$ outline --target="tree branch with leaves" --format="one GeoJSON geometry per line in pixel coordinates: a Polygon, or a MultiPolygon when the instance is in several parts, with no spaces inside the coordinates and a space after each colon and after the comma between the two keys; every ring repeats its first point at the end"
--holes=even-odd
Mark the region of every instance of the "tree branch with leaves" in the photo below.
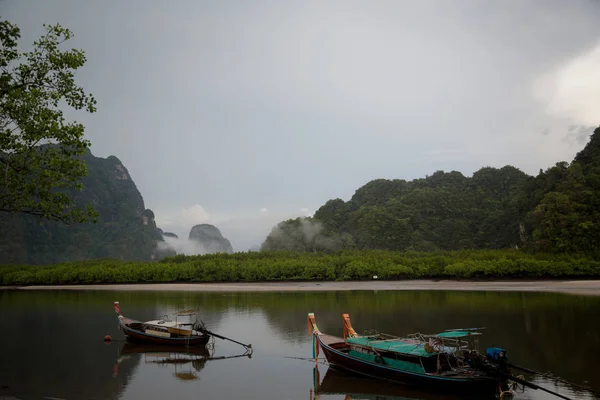
{"type": "Polygon", "coordinates": [[[84,137],[84,127],[81,123],[65,121],[61,105],[92,113],[96,111],[96,100],[75,83],[74,72],[85,64],[86,58],[83,51],[75,49],[61,50],[60,46],[74,36],[71,31],[59,25],[45,25],[46,34],[34,42],[32,51],[19,53],[18,46],[20,31],[17,26],[6,20],[0,20],[0,212],[23,213],[64,222],[83,222],[96,219],[97,214],[90,205],[78,208],[67,191],[82,189],[81,179],[87,175],[87,165],[81,157],[91,145],[84,137]]]}

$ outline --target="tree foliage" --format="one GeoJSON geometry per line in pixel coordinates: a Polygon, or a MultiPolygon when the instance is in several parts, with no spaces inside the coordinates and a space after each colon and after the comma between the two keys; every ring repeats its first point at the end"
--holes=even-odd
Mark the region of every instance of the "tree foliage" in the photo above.
{"type": "MultiPolygon", "coordinates": [[[[400,251],[431,251],[442,250],[519,248],[534,251],[561,253],[583,253],[600,255],[600,127],[591,137],[589,142],[571,163],[560,162],[535,176],[529,176],[511,165],[501,168],[483,167],[468,178],[456,171],[447,172],[439,171],[425,178],[411,181],[376,179],[358,189],[347,203],[340,199],[330,200],[317,210],[312,221],[314,240],[308,244],[306,240],[279,240],[277,233],[286,232],[285,238],[302,238],[307,226],[300,227],[294,220],[281,222],[265,242],[265,250],[310,250],[319,246],[319,235],[326,232],[328,243],[344,243],[344,248],[393,250],[400,251]]],[[[321,250],[337,250],[339,246],[330,246],[321,250]]]]}
{"type": "Polygon", "coordinates": [[[296,251],[310,251],[314,252],[325,251],[330,251],[347,247],[345,238],[328,229],[324,229],[321,223],[311,218],[297,218],[284,221],[275,226],[261,247],[261,251],[267,251],[280,249],[284,249],[296,251]]]}
{"type": "Polygon", "coordinates": [[[446,279],[485,279],[596,278],[600,276],[600,261],[585,256],[567,255],[528,254],[514,250],[494,250],[435,252],[397,252],[381,250],[345,250],[332,253],[287,251],[214,254],[199,256],[178,256],[165,258],[159,262],[119,261],[110,259],[67,263],[44,266],[0,266],[0,285],[73,284],[171,282],[237,282],[318,280],[327,281],[372,280],[375,275],[383,280],[439,278],[446,279]]]}
{"type": "Polygon", "coordinates": [[[164,253],[171,254],[163,243],[158,249],[157,244],[163,240],[154,220],[154,213],[145,207],[144,200],[126,168],[117,157],[99,158],[87,151],[82,157],[87,167],[88,175],[82,178],[83,190],[70,189],[66,191],[76,207],[82,207],[87,204],[93,205],[98,214],[95,224],[89,221],[76,224],[67,225],[58,221],[43,219],[32,215],[13,213],[0,213],[0,264],[46,264],[106,258],[150,261],[153,257],[160,258],[164,253]]]}
{"type": "Polygon", "coordinates": [[[544,173],[540,173],[536,179],[543,182],[549,182],[549,185],[537,184],[535,197],[540,198],[539,202],[530,213],[530,228],[532,232],[533,244],[537,249],[554,252],[592,252],[597,254],[600,250],[600,188],[598,184],[600,180],[600,169],[596,166],[600,160],[600,128],[592,135],[592,140],[570,165],[559,164],[544,173]],[[594,157],[588,156],[595,153],[594,157]]]}
{"type": "Polygon", "coordinates": [[[80,179],[87,175],[86,163],[80,158],[91,145],[84,137],[84,126],[78,122],[66,122],[61,106],[66,105],[76,110],[84,110],[91,113],[96,111],[96,100],[75,83],[75,71],[84,65],[86,59],[83,51],[75,49],[61,50],[61,45],[73,37],[72,31],[57,25],[45,26],[46,34],[34,42],[32,51],[18,52],[19,27],[3,19],[0,23],[0,211],[30,214],[54,220],[83,222],[95,218],[98,214],[88,205],[78,209],[65,189],[82,189],[80,179]]]}

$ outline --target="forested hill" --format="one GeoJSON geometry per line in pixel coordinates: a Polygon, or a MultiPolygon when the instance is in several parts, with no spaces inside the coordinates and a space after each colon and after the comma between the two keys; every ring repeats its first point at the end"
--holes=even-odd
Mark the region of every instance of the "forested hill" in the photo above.
{"type": "MultiPolygon", "coordinates": [[[[99,214],[97,223],[88,222],[83,224],[73,223],[69,225],[41,219],[35,216],[19,214],[0,213],[0,264],[45,264],[71,261],[110,258],[129,260],[150,260],[161,256],[157,252],[157,241],[164,240],[154,221],[154,212],[145,208],[143,199],[128,171],[118,158],[111,156],[105,159],[96,157],[88,151],[83,157],[87,165],[89,175],[82,180],[84,188],[80,191],[69,191],[77,206],[92,205],[99,214]]],[[[174,255],[175,251],[167,251],[165,255],[174,255]]]]}
{"type": "Polygon", "coordinates": [[[561,162],[533,177],[512,166],[500,168],[483,167],[468,178],[456,171],[448,172],[438,171],[430,176],[412,181],[379,179],[370,182],[358,189],[348,202],[338,199],[330,200],[317,210],[313,218],[283,221],[275,227],[261,246],[261,250],[292,250],[325,251],[345,248],[431,251],[436,250],[521,248],[549,252],[580,252],[600,254],[600,126],[591,136],[590,141],[571,163],[561,162]]]}

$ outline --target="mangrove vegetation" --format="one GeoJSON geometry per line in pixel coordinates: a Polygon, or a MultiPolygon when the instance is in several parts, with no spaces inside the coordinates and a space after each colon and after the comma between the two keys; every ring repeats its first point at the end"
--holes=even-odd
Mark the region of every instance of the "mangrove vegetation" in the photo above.
{"type": "Polygon", "coordinates": [[[515,250],[472,250],[437,252],[395,252],[387,250],[342,250],[328,253],[281,251],[187,256],[179,255],[152,262],[105,260],[67,263],[42,266],[0,266],[0,285],[104,284],[117,283],[211,282],[321,281],[428,279],[514,279],[583,278],[600,277],[600,261],[585,255],[561,255],[541,253],[527,253],[515,250]]]}

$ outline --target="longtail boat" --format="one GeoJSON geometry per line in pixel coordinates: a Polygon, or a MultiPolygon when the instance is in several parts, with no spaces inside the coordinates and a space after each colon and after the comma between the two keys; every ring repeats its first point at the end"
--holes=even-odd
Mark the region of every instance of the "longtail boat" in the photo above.
{"type": "Polygon", "coordinates": [[[168,345],[201,346],[205,346],[209,341],[211,336],[198,321],[179,322],[177,318],[182,317],[195,315],[195,311],[187,310],[176,313],[176,321],[170,320],[168,318],[146,321],[140,321],[131,319],[124,316],[121,313],[119,302],[115,300],[114,307],[118,317],[119,327],[130,341],[134,341],[152,344],[168,345]]]}
{"type": "Polygon", "coordinates": [[[418,387],[423,389],[455,394],[495,394],[508,388],[504,372],[494,373],[506,367],[501,364],[506,355],[503,349],[493,348],[487,349],[488,357],[494,358],[499,362],[487,368],[475,367],[486,363],[479,353],[471,349],[469,343],[465,338],[481,335],[476,329],[454,330],[432,335],[416,334],[400,337],[374,332],[363,335],[358,335],[353,328],[348,314],[343,314],[344,328],[344,338],[324,334],[319,330],[313,313],[308,313],[308,321],[313,337],[313,357],[317,360],[320,346],[330,366],[354,373],[391,382],[418,387]]]}

